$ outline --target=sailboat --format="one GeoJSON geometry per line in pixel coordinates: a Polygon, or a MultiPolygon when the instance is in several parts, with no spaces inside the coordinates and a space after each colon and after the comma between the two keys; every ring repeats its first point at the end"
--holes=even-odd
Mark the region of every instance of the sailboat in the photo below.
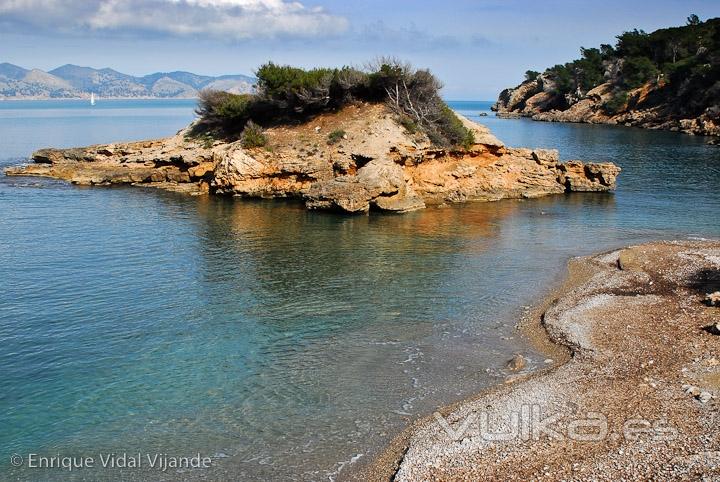
{"type": "Polygon", "coordinates": [[[96,105],[95,104],[95,98],[94,93],[91,93],[90,104],[92,106],[96,105]]]}

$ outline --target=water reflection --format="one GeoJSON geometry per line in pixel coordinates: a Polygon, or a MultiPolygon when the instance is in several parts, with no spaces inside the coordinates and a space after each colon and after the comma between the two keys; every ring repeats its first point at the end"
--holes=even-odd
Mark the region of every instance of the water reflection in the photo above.
{"type": "MultiPolygon", "coordinates": [[[[192,197],[142,189],[81,189],[54,181],[2,179],[0,186],[3,219],[0,234],[0,423],[0,462],[11,453],[132,449],[181,453],[227,453],[207,479],[268,479],[287,478],[322,479],[358,453],[369,455],[410,418],[503,379],[505,359],[520,350],[534,363],[543,361],[516,337],[512,327],[523,307],[561,277],[568,257],[659,238],[720,235],[720,226],[707,215],[720,209],[716,186],[720,180],[720,151],[688,136],[608,127],[552,124],[483,118],[507,144],[559,148],[565,158],[614,161],[623,167],[617,194],[570,194],[537,199],[468,204],[395,216],[346,217],[305,211],[299,203],[192,197]]],[[[35,114],[0,121],[3,144],[0,165],[46,144],[79,145],[148,135],[149,124],[168,135],[188,121],[189,110],[171,122],[146,111],[140,123],[126,113],[99,121],[74,114],[70,122],[58,124],[58,116],[35,114]]],[[[10,475],[2,465],[0,479],[25,479],[25,473],[10,475]]]]}

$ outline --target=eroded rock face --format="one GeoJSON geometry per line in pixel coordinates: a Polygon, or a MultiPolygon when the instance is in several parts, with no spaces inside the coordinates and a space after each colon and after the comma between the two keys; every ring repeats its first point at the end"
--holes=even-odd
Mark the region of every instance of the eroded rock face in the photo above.
{"type": "Polygon", "coordinates": [[[237,142],[210,142],[191,139],[182,131],[175,136],[159,140],[68,149],[43,149],[33,154],[34,164],[8,170],[7,175],[34,175],[54,177],[80,184],[136,184],[194,193],[212,193],[245,197],[291,197],[304,200],[308,209],[334,209],[352,214],[377,210],[403,213],[447,202],[487,201],[509,198],[529,198],[572,191],[607,191],[613,189],[620,169],[611,163],[583,164],[579,160],[561,164],[556,150],[508,148],[485,127],[461,118],[466,127],[474,131],[476,144],[468,150],[446,150],[433,147],[425,135],[407,132],[381,104],[347,107],[336,113],[322,115],[303,125],[270,128],[266,132],[269,142],[265,148],[245,149],[237,142]],[[329,133],[339,128],[346,132],[339,143],[328,142],[329,133]]]}
{"type": "Polygon", "coordinates": [[[524,82],[516,87],[503,90],[492,109],[502,117],[528,117],[539,121],[608,124],[616,124],[666,130],[679,131],[695,135],[713,136],[716,140],[720,133],[720,109],[716,106],[708,107],[701,115],[691,118],[684,118],[674,110],[674,106],[663,103],[658,103],[657,98],[663,85],[647,84],[629,92],[627,104],[616,114],[611,114],[604,108],[604,104],[612,99],[614,90],[613,82],[606,82],[589,91],[582,96],[569,98],[555,93],[551,81],[542,75],[536,80],[524,82]]]}
{"type": "Polygon", "coordinates": [[[356,175],[346,175],[313,184],[305,196],[307,206],[312,209],[330,209],[335,208],[352,213],[368,211],[372,207],[385,211],[404,212],[425,208],[425,204],[405,178],[405,173],[402,167],[389,159],[377,159],[369,162],[357,171],[356,175]]]}

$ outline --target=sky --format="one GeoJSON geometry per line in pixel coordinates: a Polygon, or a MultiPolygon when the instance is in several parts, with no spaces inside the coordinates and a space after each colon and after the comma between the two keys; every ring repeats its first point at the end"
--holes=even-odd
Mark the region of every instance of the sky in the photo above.
{"type": "Polygon", "coordinates": [[[616,35],[635,28],[648,30],[684,24],[686,17],[693,13],[704,19],[720,16],[720,0],[451,0],[439,1],[417,0],[47,0],[0,0],[0,61],[46,70],[68,63],[98,68],[109,67],[128,74],[141,75],[159,71],[184,70],[206,75],[252,74],[259,65],[268,61],[305,67],[354,65],[360,67],[381,56],[394,56],[423,68],[430,68],[444,84],[443,96],[448,99],[494,100],[502,89],[520,83],[526,70],[539,70],[577,58],[580,48],[613,42],[616,35]]]}

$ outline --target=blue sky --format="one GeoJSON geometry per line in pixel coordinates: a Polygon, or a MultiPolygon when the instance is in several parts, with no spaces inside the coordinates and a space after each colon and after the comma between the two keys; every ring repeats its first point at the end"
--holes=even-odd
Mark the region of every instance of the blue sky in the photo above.
{"type": "Polygon", "coordinates": [[[430,69],[445,83],[444,96],[450,99],[494,99],[502,88],[518,83],[526,69],[538,70],[576,58],[580,46],[590,47],[613,42],[615,35],[636,27],[650,31],[664,26],[681,25],[692,12],[704,19],[720,15],[720,0],[542,0],[448,0],[444,1],[376,0],[361,1],[309,0],[0,0],[0,61],[48,70],[66,63],[111,68],[134,75],[159,71],[184,70],[213,75],[233,73],[251,74],[256,67],[267,60],[304,66],[360,65],[381,55],[392,55],[430,69]]]}

